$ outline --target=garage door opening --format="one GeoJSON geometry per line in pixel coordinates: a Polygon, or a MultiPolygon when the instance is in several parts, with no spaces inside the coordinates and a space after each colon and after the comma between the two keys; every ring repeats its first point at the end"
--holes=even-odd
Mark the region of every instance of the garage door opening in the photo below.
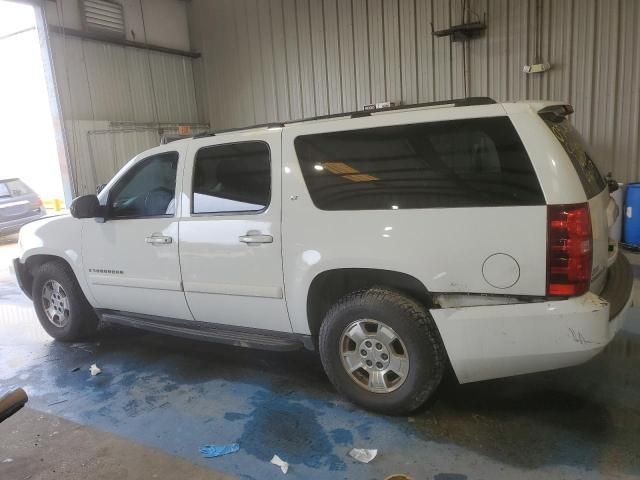
{"type": "Polygon", "coordinates": [[[48,87],[46,69],[44,41],[38,27],[40,12],[30,5],[0,0],[0,62],[2,73],[0,80],[0,131],[2,158],[0,162],[0,179],[19,178],[40,196],[49,212],[61,211],[70,200],[71,195],[70,182],[64,182],[66,161],[61,141],[62,135],[55,126],[52,105],[55,99],[48,87]]]}

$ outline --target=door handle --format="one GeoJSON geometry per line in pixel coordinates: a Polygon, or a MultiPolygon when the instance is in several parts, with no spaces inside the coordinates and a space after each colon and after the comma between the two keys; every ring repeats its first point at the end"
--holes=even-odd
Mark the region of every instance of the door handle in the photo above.
{"type": "Polygon", "coordinates": [[[248,245],[253,245],[267,243],[273,243],[273,237],[270,235],[261,234],[260,232],[256,231],[250,231],[245,235],[239,236],[239,241],[248,245]]]}
{"type": "Polygon", "coordinates": [[[153,234],[149,237],[146,237],[145,240],[146,243],[154,245],[159,245],[168,244],[172,243],[172,237],[170,236],[166,236],[158,234],[153,234]]]}

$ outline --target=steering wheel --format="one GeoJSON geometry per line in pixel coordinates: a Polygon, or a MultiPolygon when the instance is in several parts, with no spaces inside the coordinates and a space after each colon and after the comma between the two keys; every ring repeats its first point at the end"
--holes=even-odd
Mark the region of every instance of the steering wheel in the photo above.
{"type": "Polygon", "coordinates": [[[160,215],[165,214],[168,206],[172,199],[174,195],[173,191],[165,187],[157,187],[147,192],[144,198],[144,211],[146,215],[160,215]],[[167,200],[163,202],[163,203],[161,212],[155,212],[154,207],[158,208],[153,204],[158,200],[167,200]]]}

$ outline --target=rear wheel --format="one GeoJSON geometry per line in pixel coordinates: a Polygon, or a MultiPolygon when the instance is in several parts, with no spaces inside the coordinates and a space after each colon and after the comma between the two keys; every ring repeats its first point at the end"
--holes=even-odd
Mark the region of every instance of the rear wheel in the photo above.
{"type": "Polygon", "coordinates": [[[98,320],[95,312],[86,299],[75,277],[68,267],[60,262],[49,262],[42,265],[35,274],[32,290],[32,296],[36,312],[41,325],[49,335],[58,340],[65,341],[74,341],[95,333],[98,327],[98,320]]]}
{"type": "Polygon", "coordinates": [[[388,414],[405,414],[418,408],[431,396],[441,382],[446,363],[446,355],[435,324],[427,310],[414,300],[398,292],[380,288],[372,288],[345,296],[328,312],[321,326],[319,342],[322,361],[328,376],[336,388],[354,402],[370,410],[388,414]]]}

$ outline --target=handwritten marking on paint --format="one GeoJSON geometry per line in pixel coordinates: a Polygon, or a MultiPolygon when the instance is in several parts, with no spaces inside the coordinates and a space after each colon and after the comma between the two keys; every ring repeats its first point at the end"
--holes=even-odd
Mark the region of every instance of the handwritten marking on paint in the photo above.
{"type": "Polygon", "coordinates": [[[590,344],[594,344],[597,342],[593,342],[586,339],[585,338],[581,332],[576,332],[573,328],[569,328],[569,330],[571,334],[574,341],[578,343],[583,345],[590,344]]]}

